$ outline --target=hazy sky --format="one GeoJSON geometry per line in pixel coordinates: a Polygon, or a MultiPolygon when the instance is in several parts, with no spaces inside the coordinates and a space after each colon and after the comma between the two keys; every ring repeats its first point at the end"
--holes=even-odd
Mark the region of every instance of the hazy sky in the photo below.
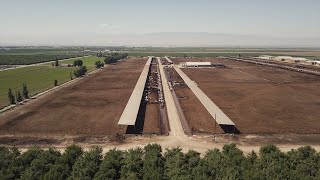
{"type": "Polygon", "coordinates": [[[254,45],[253,39],[258,38],[256,45],[265,39],[273,39],[279,42],[288,41],[282,44],[298,46],[300,42],[306,46],[320,46],[320,0],[191,0],[64,0],[0,0],[0,45],[28,44],[33,45],[37,44],[46,45],[151,45],[211,45],[218,45],[227,34],[234,37],[232,45],[248,45],[248,38],[254,45]],[[187,35],[178,37],[171,41],[167,34],[162,32],[184,32],[197,33],[200,37],[198,43],[196,36],[189,40],[187,35]],[[158,39],[164,41],[160,43],[147,41],[151,34],[157,33],[157,37],[153,36],[154,40],[158,39]],[[223,35],[218,41],[214,42],[218,35],[223,35]],[[202,42],[209,36],[210,42],[202,42]],[[289,42],[290,38],[294,42],[289,42]]]}

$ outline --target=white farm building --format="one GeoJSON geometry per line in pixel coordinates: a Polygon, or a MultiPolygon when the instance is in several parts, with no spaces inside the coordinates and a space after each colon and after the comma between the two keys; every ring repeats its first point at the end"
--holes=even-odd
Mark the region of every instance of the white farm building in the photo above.
{"type": "Polygon", "coordinates": [[[282,61],[292,63],[302,63],[308,61],[308,59],[302,57],[298,57],[284,56],[277,56],[275,59],[275,60],[280,61],[282,61]]]}
{"type": "Polygon", "coordinates": [[[271,60],[275,57],[272,56],[266,55],[262,55],[258,57],[260,59],[267,60],[271,60]]]}
{"type": "Polygon", "coordinates": [[[211,67],[211,62],[183,62],[185,63],[181,63],[180,66],[183,67],[187,67],[185,68],[190,67],[211,67]]]}

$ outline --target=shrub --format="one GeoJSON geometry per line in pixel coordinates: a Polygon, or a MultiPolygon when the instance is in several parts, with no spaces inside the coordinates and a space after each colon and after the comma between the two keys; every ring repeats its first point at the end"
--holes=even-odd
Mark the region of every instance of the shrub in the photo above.
{"type": "Polygon", "coordinates": [[[74,64],[75,68],[77,66],[82,66],[83,65],[83,61],[79,59],[78,60],[74,60],[73,66],[74,64]]]}
{"type": "Polygon", "coordinates": [[[56,80],[54,80],[54,86],[58,86],[58,81],[56,80]]]}
{"type": "Polygon", "coordinates": [[[74,73],[75,77],[79,77],[83,76],[87,73],[87,69],[86,66],[82,66],[78,67],[78,68],[74,70],[74,73]]]}
{"type": "Polygon", "coordinates": [[[100,61],[96,61],[95,63],[95,67],[98,69],[99,68],[104,67],[104,63],[100,61]]]}

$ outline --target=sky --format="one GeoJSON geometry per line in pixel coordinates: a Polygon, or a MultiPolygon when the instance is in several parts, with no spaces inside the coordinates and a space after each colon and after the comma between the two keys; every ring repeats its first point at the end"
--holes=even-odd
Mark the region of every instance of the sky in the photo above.
{"type": "Polygon", "coordinates": [[[81,0],[0,0],[0,45],[99,45],[160,46],[289,46],[301,46],[320,47],[320,0],[314,0],[183,0],[81,0]]]}

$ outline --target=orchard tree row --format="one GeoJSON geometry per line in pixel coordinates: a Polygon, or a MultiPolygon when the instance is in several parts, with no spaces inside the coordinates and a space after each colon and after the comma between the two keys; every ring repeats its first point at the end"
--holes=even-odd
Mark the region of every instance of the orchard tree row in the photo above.
{"type": "Polygon", "coordinates": [[[110,53],[104,56],[105,58],[104,60],[105,64],[111,64],[115,63],[119,60],[124,59],[128,57],[128,54],[126,53],[110,53]]]}
{"type": "Polygon", "coordinates": [[[259,153],[252,152],[246,155],[233,144],[225,145],[222,150],[217,149],[209,150],[202,156],[197,152],[190,150],[184,154],[180,148],[167,149],[163,152],[161,146],[156,144],[149,144],[142,149],[138,148],[125,151],[114,149],[107,152],[103,155],[101,147],[92,147],[91,150],[85,151],[80,147],[74,145],[70,146],[62,153],[54,149],[45,150],[38,148],[31,148],[22,153],[18,149],[14,148],[0,147],[0,179],[26,179],[61,180],[65,179],[74,180],[88,180],[92,179],[97,180],[119,179],[134,180],[140,179],[153,180],[169,179],[176,180],[183,180],[194,179],[198,180],[217,179],[320,179],[320,154],[312,148],[308,146],[293,150],[286,153],[280,151],[276,146],[270,145],[265,146],[260,149],[259,153]]]}

